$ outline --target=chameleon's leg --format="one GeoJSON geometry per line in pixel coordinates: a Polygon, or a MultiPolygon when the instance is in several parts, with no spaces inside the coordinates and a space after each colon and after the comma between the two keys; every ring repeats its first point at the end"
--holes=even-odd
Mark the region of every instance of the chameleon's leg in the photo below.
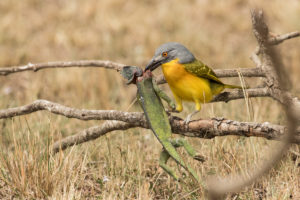
{"type": "Polygon", "coordinates": [[[195,105],[195,111],[194,111],[188,115],[184,121],[184,124],[188,124],[193,116],[198,113],[201,109],[201,105],[199,99],[194,99],[195,105]]]}
{"type": "Polygon", "coordinates": [[[160,155],[159,162],[160,167],[161,167],[171,176],[177,181],[179,181],[180,180],[178,176],[175,173],[167,164],[167,162],[170,157],[169,153],[165,150],[163,150],[160,155]]]}
{"type": "Polygon", "coordinates": [[[168,139],[167,141],[163,141],[162,140],[165,151],[167,151],[169,155],[170,156],[179,164],[192,175],[193,178],[198,182],[200,180],[195,172],[189,165],[185,164],[185,163],[176,150],[176,147],[171,144],[172,140],[168,139]]]}
{"type": "Polygon", "coordinates": [[[162,99],[167,102],[167,103],[171,108],[173,112],[176,108],[175,104],[169,96],[167,96],[167,95],[164,91],[159,88],[154,79],[152,79],[153,81],[152,80],[153,84],[153,87],[157,95],[162,99]]]}
{"type": "Polygon", "coordinates": [[[197,154],[193,147],[188,143],[188,141],[183,138],[175,138],[177,139],[173,139],[171,142],[176,148],[179,147],[183,146],[184,148],[187,152],[192,158],[201,162],[204,162],[205,160],[205,158],[201,155],[197,154]]]}
{"type": "Polygon", "coordinates": [[[186,145],[181,141],[177,139],[169,139],[170,145],[166,145],[163,147],[168,148],[171,146],[171,149],[167,152],[171,152],[172,155],[169,154],[169,156],[170,156],[179,164],[189,172],[198,183],[200,180],[197,175],[195,171],[181,159],[180,155],[177,153],[176,148],[186,145]],[[173,148],[175,150],[170,150],[173,148]]]}

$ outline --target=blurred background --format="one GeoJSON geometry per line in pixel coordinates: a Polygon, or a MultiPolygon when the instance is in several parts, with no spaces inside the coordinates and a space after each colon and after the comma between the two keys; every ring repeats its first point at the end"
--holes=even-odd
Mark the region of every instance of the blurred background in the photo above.
{"type": "MultiPolygon", "coordinates": [[[[31,63],[92,59],[106,60],[144,67],[153,55],[155,50],[160,44],[171,41],[181,42],[199,59],[214,69],[255,67],[249,58],[257,44],[252,32],[250,13],[250,8],[263,8],[271,33],[279,34],[300,30],[300,2],[296,0],[253,1],[233,0],[228,1],[206,0],[169,1],[149,0],[142,1],[102,0],[76,0],[72,1],[62,0],[0,0],[0,68],[31,63]]],[[[33,199],[87,199],[192,199],[203,198],[204,191],[191,184],[191,179],[186,176],[186,185],[176,183],[158,167],[158,159],[161,146],[149,130],[136,129],[114,132],[98,139],[69,149],[50,158],[45,148],[50,150],[53,142],[91,126],[100,125],[100,121],[83,121],[61,117],[44,111],[11,119],[0,120],[0,199],[33,199]]],[[[129,106],[135,100],[136,90],[135,86],[127,86],[118,72],[95,68],[70,68],[68,69],[49,69],[36,72],[24,72],[0,77],[0,108],[8,108],[30,103],[37,99],[45,99],[72,107],[90,109],[111,109],[127,111],[141,111],[138,105],[129,106]]],[[[232,173],[246,173],[247,168],[254,167],[263,159],[264,153],[277,142],[256,138],[244,138],[232,136],[208,140],[189,138],[189,142],[207,159],[203,164],[188,160],[201,176],[206,177],[213,175],[223,176],[232,173]]],[[[268,175],[239,194],[230,194],[227,199],[298,199],[300,185],[299,146],[293,146],[284,160],[268,175]]],[[[268,98],[252,98],[249,113],[244,100],[223,103],[205,104],[196,118],[224,117],[229,119],[243,121],[269,122],[279,124],[285,123],[282,109],[276,102],[268,98]]],[[[299,97],[300,89],[298,82],[300,74],[300,39],[296,38],[285,42],[278,47],[292,83],[291,91],[299,97]]],[[[244,78],[251,87],[258,86],[261,82],[259,78],[244,78]]],[[[194,108],[194,104],[186,103],[184,112],[178,115],[183,118],[194,108]]],[[[239,84],[239,78],[222,79],[227,83],[239,84]]],[[[172,97],[168,85],[160,86],[172,97]]],[[[178,168],[178,173],[188,176],[183,169],[178,168]]],[[[162,74],[159,70],[154,74],[162,74]]],[[[170,162],[175,167],[176,163],[170,162]]]]}

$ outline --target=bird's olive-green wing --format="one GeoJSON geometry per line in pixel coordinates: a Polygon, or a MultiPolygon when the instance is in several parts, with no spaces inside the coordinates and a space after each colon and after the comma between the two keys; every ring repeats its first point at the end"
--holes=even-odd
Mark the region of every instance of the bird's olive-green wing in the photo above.
{"type": "Polygon", "coordinates": [[[197,77],[204,78],[208,79],[221,84],[225,84],[220,80],[218,79],[214,71],[209,67],[200,61],[198,60],[196,60],[190,63],[184,63],[185,70],[192,74],[196,75],[197,77]]]}

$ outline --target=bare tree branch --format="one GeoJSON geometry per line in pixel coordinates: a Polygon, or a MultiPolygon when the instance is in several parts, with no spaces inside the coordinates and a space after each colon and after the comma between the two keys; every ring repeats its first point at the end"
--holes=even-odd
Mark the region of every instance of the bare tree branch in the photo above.
{"type": "MultiPolygon", "coordinates": [[[[263,137],[270,140],[279,140],[285,134],[287,130],[284,126],[276,125],[267,122],[263,123],[247,122],[240,122],[229,120],[222,118],[205,119],[201,120],[195,120],[189,123],[188,126],[185,125],[183,120],[177,117],[170,116],[170,122],[172,127],[172,131],[176,134],[178,134],[190,137],[195,137],[209,139],[220,136],[224,136],[233,135],[249,137],[253,136],[256,137],[263,137]]],[[[53,145],[52,151],[54,154],[71,146],[80,144],[88,141],[93,140],[110,132],[117,130],[125,130],[136,127],[146,128],[149,129],[148,123],[144,117],[137,118],[144,114],[140,113],[131,113],[134,119],[138,119],[133,122],[129,118],[125,121],[131,121],[131,123],[116,121],[109,121],[104,123],[100,126],[97,126],[86,129],[75,134],[58,141],[53,145]]],[[[300,128],[298,131],[298,136],[292,141],[295,143],[300,144],[300,128]]],[[[116,117],[115,119],[120,119],[116,117]]]]}
{"type": "MultiPolygon", "coordinates": [[[[223,101],[224,102],[228,102],[232,100],[242,99],[245,98],[244,95],[243,90],[239,90],[233,90],[229,92],[223,92],[218,95],[215,96],[209,103],[215,102],[219,102],[223,101]]],[[[256,88],[252,89],[245,89],[248,98],[253,97],[270,97],[270,95],[268,91],[268,88],[256,88]]]]}
{"type": "MultiPolygon", "coordinates": [[[[254,62],[257,67],[258,68],[262,71],[263,71],[262,68],[261,64],[262,66],[262,64],[259,57],[258,56],[260,52],[259,46],[258,48],[257,46],[255,50],[250,57],[250,59],[254,62]]],[[[262,73],[265,74],[265,72],[262,73]]]]}
{"type": "MultiPolygon", "coordinates": [[[[95,139],[109,132],[116,130],[124,130],[136,127],[149,128],[143,113],[137,112],[125,112],[114,110],[89,110],[72,108],[48,101],[44,100],[38,100],[30,104],[15,108],[11,108],[0,111],[0,119],[18,116],[27,114],[41,110],[46,110],[50,112],[70,118],[74,118],[82,120],[114,120],[110,122],[106,122],[100,126],[92,127],[82,131],[75,135],[70,136],[55,143],[53,148],[53,152],[57,152],[59,148],[64,149],[70,146],[95,139]]],[[[203,120],[197,120],[190,122],[188,126],[184,124],[182,119],[176,117],[170,116],[170,120],[173,132],[183,135],[191,137],[207,138],[208,139],[218,136],[222,136],[231,135],[263,137],[269,139],[279,139],[286,131],[285,127],[268,123],[240,122],[218,118],[203,120]]],[[[300,144],[300,134],[299,137],[293,141],[300,144]]]]}
{"type": "Polygon", "coordinates": [[[71,146],[80,144],[97,138],[104,135],[109,132],[111,132],[117,130],[125,130],[130,128],[137,127],[138,125],[134,123],[129,123],[117,121],[108,121],[99,126],[97,126],[91,127],[80,132],[74,135],[70,136],[67,137],[54,143],[52,149],[52,153],[54,154],[71,146]]]}
{"type": "MultiPolygon", "coordinates": [[[[268,88],[268,92],[272,98],[283,104],[286,112],[288,125],[288,130],[280,145],[271,151],[269,160],[263,162],[259,168],[252,169],[251,171],[247,172],[247,177],[241,175],[233,178],[225,178],[221,180],[212,180],[208,185],[209,198],[213,200],[222,199],[226,193],[237,192],[248,185],[252,183],[267,173],[270,169],[274,167],[277,162],[280,161],[285,152],[287,151],[291,143],[297,136],[296,130],[300,120],[296,115],[300,103],[299,103],[298,99],[294,98],[286,91],[282,90],[284,83],[281,77],[283,66],[281,61],[277,53],[271,45],[280,43],[286,39],[299,36],[299,32],[281,37],[269,38],[269,32],[268,27],[264,21],[262,10],[253,10],[251,14],[252,18],[253,32],[258,42],[259,46],[252,55],[252,59],[257,66],[257,67],[261,67],[266,77],[266,83],[268,88]],[[257,55],[261,54],[261,60],[257,55]]],[[[288,78],[285,74],[284,78],[288,78]]]]}
{"type": "Polygon", "coordinates": [[[14,73],[26,71],[33,71],[35,72],[42,69],[55,68],[59,68],[80,67],[99,67],[116,70],[116,71],[120,71],[124,65],[124,64],[117,63],[109,61],[95,60],[82,60],[78,61],[57,61],[53,62],[41,63],[34,64],[30,63],[26,65],[19,66],[15,66],[3,68],[0,68],[0,75],[8,75],[14,73]]]}
{"type": "Polygon", "coordinates": [[[228,69],[218,69],[214,70],[218,78],[229,77],[239,77],[239,74],[243,76],[244,77],[264,77],[265,75],[261,69],[261,68],[256,67],[258,68],[246,68],[228,69]]]}
{"type": "Polygon", "coordinates": [[[56,103],[45,100],[37,100],[32,103],[24,106],[0,110],[0,119],[7,118],[29,114],[38,111],[42,110],[46,110],[52,113],[64,116],[68,118],[74,118],[82,120],[116,120],[128,122],[133,123],[137,120],[143,117],[142,113],[129,112],[125,112],[114,110],[94,110],[78,109],[69,107],[56,103]]]}
{"type": "Polygon", "coordinates": [[[293,32],[285,34],[279,35],[275,37],[270,38],[268,39],[268,43],[272,45],[277,45],[283,42],[283,41],[297,37],[299,37],[300,36],[300,32],[296,31],[294,32],[293,32]]]}
{"type": "MultiPolygon", "coordinates": [[[[130,118],[131,117],[129,112],[125,112],[113,110],[94,110],[78,109],[70,107],[65,106],[60,104],[45,100],[37,100],[32,103],[27,105],[12,108],[4,109],[0,110],[0,119],[9,118],[29,114],[37,111],[46,110],[55,114],[62,115],[69,118],[74,118],[82,120],[114,120],[116,116],[119,118],[118,120],[130,118]]],[[[218,102],[222,101],[227,102],[238,99],[244,99],[244,94],[242,90],[233,90],[229,92],[224,92],[214,97],[214,99],[210,102],[218,102]]],[[[270,96],[267,88],[257,88],[255,89],[247,89],[245,90],[249,97],[266,97],[270,96]]]]}
{"type": "MultiPolygon", "coordinates": [[[[35,72],[42,69],[55,68],[83,67],[101,67],[109,69],[113,69],[119,71],[120,71],[124,64],[117,63],[109,61],[97,60],[82,60],[78,61],[59,61],[43,63],[39,63],[35,64],[29,63],[26,65],[18,66],[4,67],[0,68],[0,75],[8,75],[14,73],[26,71],[33,71],[35,72]]],[[[293,32],[284,34],[268,39],[268,43],[272,45],[276,45],[281,43],[286,40],[294,38],[300,36],[300,33],[297,31],[293,32]]],[[[240,73],[245,77],[263,77],[264,74],[259,67],[257,68],[243,68],[239,69],[240,73]]],[[[234,69],[227,69],[223,70],[214,70],[219,78],[225,77],[238,77],[238,70],[234,69]]],[[[158,82],[163,81],[161,77],[158,82]]]]}

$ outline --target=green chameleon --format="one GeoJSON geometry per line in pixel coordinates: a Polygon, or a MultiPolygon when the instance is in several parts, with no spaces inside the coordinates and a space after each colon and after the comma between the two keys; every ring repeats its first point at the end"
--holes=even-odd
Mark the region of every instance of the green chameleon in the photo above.
{"type": "Polygon", "coordinates": [[[131,66],[125,66],[121,72],[124,77],[128,80],[127,84],[133,83],[137,85],[138,92],[137,93],[137,97],[144,111],[147,120],[153,132],[163,147],[163,150],[160,155],[159,164],[168,174],[172,176],[175,180],[180,181],[180,178],[175,174],[174,170],[167,165],[167,160],[171,157],[186,170],[187,170],[198,183],[200,180],[195,171],[188,165],[184,161],[180,156],[176,150],[176,148],[180,147],[184,147],[188,154],[195,159],[199,161],[203,161],[202,157],[197,155],[194,149],[189,145],[187,141],[181,138],[177,138],[175,139],[171,138],[172,133],[170,124],[167,113],[166,113],[160,98],[166,101],[171,108],[175,111],[175,105],[169,97],[161,90],[159,88],[153,80],[152,78],[152,74],[149,69],[145,72],[141,69],[137,67],[131,66]]]}

